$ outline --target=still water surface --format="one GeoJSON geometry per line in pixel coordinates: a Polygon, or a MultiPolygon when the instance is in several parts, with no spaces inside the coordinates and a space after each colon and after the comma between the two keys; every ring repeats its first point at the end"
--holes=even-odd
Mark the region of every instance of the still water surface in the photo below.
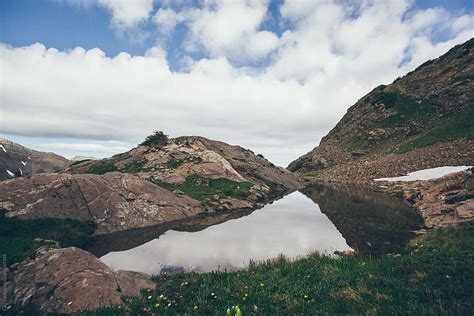
{"type": "Polygon", "coordinates": [[[338,251],[351,250],[384,252],[393,250],[410,237],[412,229],[416,228],[420,221],[413,211],[397,200],[384,196],[380,202],[370,193],[363,193],[350,191],[342,192],[322,187],[310,187],[300,192],[294,192],[275,202],[242,217],[228,220],[222,223],[207,227],[201,225],[196,229],[185,229],[178,227],[167,231],[159,237],[127,250],[110,252],[100,258],[115,270],[125,269],[154,274],[164,271],[209,271],[219,269],[233,270],[246,267],[251,260],[258,261],[274,258],[281,254],[290,257],[303,256],[315,251],[329,254],[338,251]],[[339,230],[335,223],[340,225],[339,230]]]}

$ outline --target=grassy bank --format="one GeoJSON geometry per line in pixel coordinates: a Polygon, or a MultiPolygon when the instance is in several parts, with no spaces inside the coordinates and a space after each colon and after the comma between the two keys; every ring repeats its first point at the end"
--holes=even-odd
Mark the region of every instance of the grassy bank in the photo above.
{"type": "Polygon", "coordinates": [[[455,228],[443,229],[417,239],[401,254],[381,257],[370,257],[359,255],[334,258],[314,255],[295,261],[291,261],[281,258],[254,266],[244,271],[227,273],[219,272],[199,274],[195,273],[165,274],[153,277],[158,287],[156,292],[146,292],[141,299],[128,299],[123,306],[98,310],[96,314],[125,314],[125,310],[134,314],[177,314],[175,313],[226,315],[228,307],[231,315],[236,313],[231,306],[238,306],[243,315],[258,314],[270,315],[279,314],[375,313],[380,314],[470,314],[474,308],[473,294],[474,290],[474,223],[467,223],[455,228]]]}
{"type": "Polygon", "coordinates": [[[0,210],[0,255],[6,255],[7,264],[18,262],[30,254],[41,245],[50,244],[54,243],[54,241],[58,242],[61,247],[76,246],[81,247],[88,239],[95,229],[95,224],[92,222],[83,222],[71,219],[59,219],[51,218],[22,220],[6,217],[3,210],[0,210]]]}

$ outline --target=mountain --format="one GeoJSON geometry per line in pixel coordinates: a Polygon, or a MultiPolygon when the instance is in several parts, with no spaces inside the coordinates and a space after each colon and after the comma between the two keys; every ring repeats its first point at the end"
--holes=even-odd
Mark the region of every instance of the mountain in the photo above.
{"type": "Polygon", "coordinates": [[[83,156],[77,155],[73,157],[69,160],[73,162],[88,160],[98,160],[98,158],[91,156],[83,156]]]}
{"type": "Polygon", "coordinates": [[[59,173],[37,174],[30,177],[23,177],[0,182],[0,208],[4,208],[7,216],[25,219],[54,217],[59,218],[71,218],[83,221],[94,221],[97,225],[96,234],[104,234],[166,223],[186,219],[200,214],[221,211],[260,208],[265,203],[302,187],[303,182],[299,177],[283,168],[275,166],[265,159],[244,148],[200,137],[181,137],[167,140],[159,144],[141,145],[125,153],[104,159],[73,162],[70,167],[59,173]]]}
{"type": "Polygon", "coordinates": [[[401,175],[414,170],[449,165],[474,165],[474,38],[463,44],[456,46],[440,57],[426,62],[402,78],[396,79],[392,84],[378,86],[351,106],[339,123],[322,139],[319,146],[288,165],[289,170],[329,181],[364,181],[379,177],[401,175]]]}
{"type": "Polygon", "coordinates": [[[28,175],[47,172],[56,172],[69,166],[69,160],[56,154],[37,151],[28,148],[3,138],[0,138],[0,180],[10,179],[17,176],[28,175]]]}

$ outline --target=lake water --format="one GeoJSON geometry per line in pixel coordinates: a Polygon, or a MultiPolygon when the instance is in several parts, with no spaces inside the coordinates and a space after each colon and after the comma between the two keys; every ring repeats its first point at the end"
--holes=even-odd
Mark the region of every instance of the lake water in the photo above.
{"type": "MultiPolygon", "coordinates": [[[[102,260],[115,270],[131,270],[154,274],[164,271],[190,271],[233,270],[246,267],[251,260],[258,261],[274,258],[282,254],[292,258],[306,255],[314,251],[331,254],[335,251],[357,250],[376,253],[395,251],[400,247],[413,235],[411,231],[419,226],[420,220],[413,210],[394,198],[369,192],[361,192],[352,190],[344,191],[317,186],[313,186],[290,194],[258,210],[228,217],[195,220],[188,223],[180,223],[164,232],[160,232],[158,238],[145,238],[143,243],[126,250],[110,252],[102,256],[102,260]]],[[[141,243],[140,238],[121,238],[141,243]]],[[[143,230],[134,235],[148,235],[143,230]]]]}

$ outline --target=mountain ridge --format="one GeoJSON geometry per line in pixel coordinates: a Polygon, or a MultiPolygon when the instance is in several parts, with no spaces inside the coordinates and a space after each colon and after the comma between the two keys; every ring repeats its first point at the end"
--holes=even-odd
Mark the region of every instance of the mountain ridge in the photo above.
{"type": "Polygon", "coordinates": [[[291,162],[287,168],[291,171],[301,173],[327,181],[350,181],[351,177],[357,181],[366,181],[381,176],[396,176],[410,171],[449,164],[474,164],[474,158],[474,111],[474,38],[462,44],[454,47],[438,58],[426,62],[404,76],[387,85],[380,85],[356,102],[330,132],[322,138],[320,144],[308,153],[291,162]]]}

